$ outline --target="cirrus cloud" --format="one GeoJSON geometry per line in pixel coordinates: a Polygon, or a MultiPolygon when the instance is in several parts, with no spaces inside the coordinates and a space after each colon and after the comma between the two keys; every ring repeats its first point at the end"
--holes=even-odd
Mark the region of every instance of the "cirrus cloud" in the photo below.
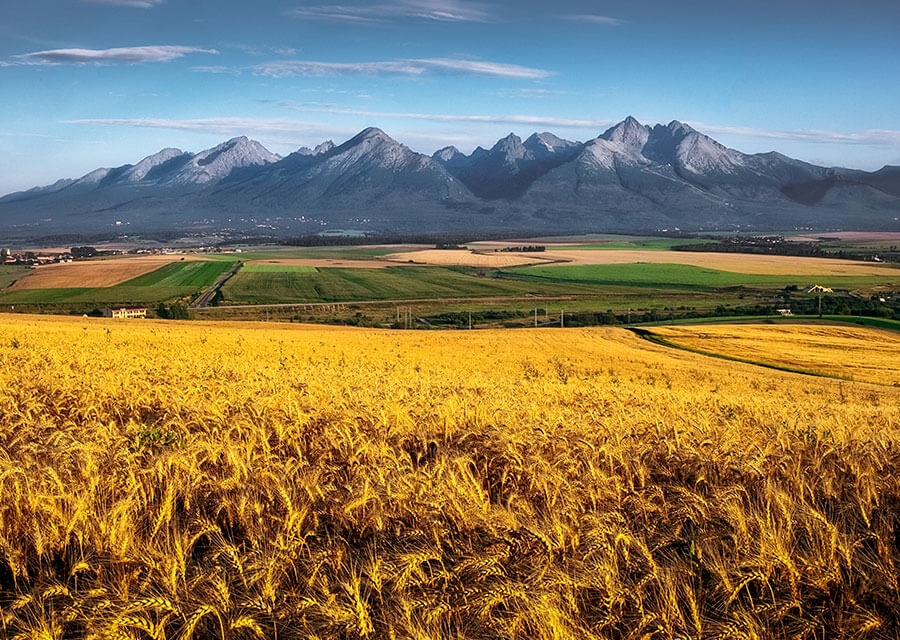
{"type": "Polygon", "coordinates": [[[603,15],[589,14],[570,14],[570,15],[561,16],[563,20],[593,24],[611,26],[620,26],[626,24],[625,20],[620,19],[603,15]]]}
{"type": "Polygon", "coordinates": [[[123,63],[132,64],[151,62],[168,62],[192,54],[219,54],[217,50],[186,46],[139,46],[103,49],[58,49],[34,52],[20,55],[15,57],[21,64],[46,65],[123,63]]]}
{"type": "Polygon", "coordinates": [[[741,137],[816,143],[823,144],[851,144],[881,146],[895,146],[900,145],[900,130],[878,129],[870,129],[853,132],[846,132],[814,129],[774,130],[735,126],[726,126],[693,122],[687,122],[693,127],[708,134],[741,136],[741,137]]]}
{"type": "Polygon", "coordinates": [[[422,20],[440,22],[487,22],[491,20],[491,16],[481,4],[460,0],[396,0],[398,1],[360,6],[352,5],[316,5],[297,8],[287,12],[288,15],[299,19],[369,25],[389,22],[393,20],[404,19],[422,20]]]}
{"type": "Polygon", "coordinates": [[[140,8],[152,8],[161,4],[165,1],[163,0],[82,0],[92,4],[99,4],[117,6],[122,6],[140,8]]]}
{"type": "Polygon", "coordinates": [[[475,60],[444,58],[431,58],[427,59],[410,59],[393,61],[352,63],[309,61],[280,61],[256,65],[250,68],[257,74],[273,77],[363,75],[398,75],[421,76],[429,74],[482,76],[524,79],[544,79],[554,74],[550,71],[511,64],[475,60]]]}

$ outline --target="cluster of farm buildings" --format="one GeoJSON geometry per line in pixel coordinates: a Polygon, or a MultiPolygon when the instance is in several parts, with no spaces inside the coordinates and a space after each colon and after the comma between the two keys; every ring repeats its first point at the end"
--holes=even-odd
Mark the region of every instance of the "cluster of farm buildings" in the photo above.
{"type": "Polygon", "coordinates": [[[59,253],[37,254],[30,252],[14,253],[7,249],[0,250],[0,264],[7,265],[29,265],[33,266],[56,263],[71,262],[76,258],[70,253],[59,253]]]}

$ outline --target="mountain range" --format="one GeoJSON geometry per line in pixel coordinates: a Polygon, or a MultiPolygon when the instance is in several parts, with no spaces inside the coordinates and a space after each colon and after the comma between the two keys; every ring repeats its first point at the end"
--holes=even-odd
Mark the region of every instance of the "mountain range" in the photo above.
{"type": "Polygon", "coordinates": [[[281,157],[243,136],[196,154],[169,147],[132,165],[94,170],[84,176],[0,197],[0,234],[12,238],[36,238],[54,235],[169,232],[291,236],[351,230],[376,234],[501,233],[532,234],[598,232],[826,229],[900,230],[900,167],[888,166],[875,172],[817,166],[776,153],[747,154],[728,148],[679,121],[647,127],[630,116],[592,140],[576,143],[549,133],[536,133],[523,141],[512,133],[489,149],[479,147],[467,155],[449,146],[429,156],[414,152],[376,128],[368,128],[339,146],[330,141],[281,157]]]}

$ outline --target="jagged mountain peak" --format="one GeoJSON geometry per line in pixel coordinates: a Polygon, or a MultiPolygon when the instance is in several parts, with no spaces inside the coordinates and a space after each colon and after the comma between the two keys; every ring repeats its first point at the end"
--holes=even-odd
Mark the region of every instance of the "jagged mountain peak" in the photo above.
{"type": "Polygon", "coordinates": [[[258,154],[273,161],[277,161],[280,157],[270,152],[260,143],[245,136],[238,136],[206,150],[200,152],[195,156],[201,159],[228,152],[232,152],[238,154],[258,154]]]}
{"type": "Polygon", "coordinates": [[[520,159],[526,154],[526,150],[522,143],[521,138],[513,133],[511,133],[498,141],[491,149],[491,153],[501,154],[510,160],[520,159]]]}
{"type": "Polygon", "coordinates": [[[184,152],[180,149],[171,147],[167,147],[152,155],[146,157],[137,164],[140,164],[144,162],[161,160],[163,161],[183,154],[184,152]]]}
{"type": "Polygon", "coordinates": [[[571,148],[579,143],[563,139],[549,132],[543,132],[541,133],[534,133],[525,140],[524,145],[528,150],[534,152],[539,150],[544,151],[554,152],[561,149],[571,148]]]}
{"type": "Polygon", "coordinates": [[[451,162],[459,158],[464,155],[453,145],[449,145],[440,149],[433,154],[433,158],[441,162],[451,162]]]}
{"type": "Polygon", "coordinates": [[[173,185],[204,184],[216,182],[226,177],[236,169],[277,163],[282,157],[272,153],[260,143],[245,136],[239,136],[196,154],[181,168],[165,181],[173,185]]]}
{"type": "Polygon", "coordinates": [[[330,151],[335,148],[335,143],[331,140],[327,140],[317,145],[313,150],[314,155],[319,155],[330,151]]]}
{"type": "MultiPolygon", "coordinates": [[[[694,134],[702,135],[689,125],[685,123],[675,120],[671,120],[664,128],[670,131],[674,136],[685,137],[694,134]]],[[[657,127],[662,127],[662,125],[657,125],[657,127]]]]}
{"type": "Polygon", "coordinates": [[[334,141],[328,140],[317,145],[313,148],[306,146],[301,147],[294,153],[304,156],[316,156],[330,151],[335,148],[334,141]]]}
{"type": "Polygon", "coordinates": [[[650,136],[651,132],[650,128],[641,124],[638,120],[629,115],[625,120],[611,127],[600,136],[600,139],[615,143],[620,144],[633,151],[640,151],[647,142],[650,136]]]}
{"type": "Polygon", "coordinates": [[[127,169],[117,178],[117,182],[122,183],[139,183],[149,176],[152,176],[154,170],[177,158],[187,155],[182,150],[169,147],[146,157],[136,164],[127,169]]]}
{"type": "Polygon", "coordinates": [[[366,154],[378,149],[381,154],[386,153],[393,156],[407,152],[411,153],[408,148],[392,138],[379,128],[369,127],[340,145],[328,150],[331,156],[340,155],[351,151],[355,154],[366,154]]]}
{"type": "Polygon", "coordinates": [[[352,138],[345,144],[354,143],[358,144],[360,142],[376,140],[384,141],[388,141],[392,143],[399,144],[382,130],[376,127],[368,127],[352,138]]]}

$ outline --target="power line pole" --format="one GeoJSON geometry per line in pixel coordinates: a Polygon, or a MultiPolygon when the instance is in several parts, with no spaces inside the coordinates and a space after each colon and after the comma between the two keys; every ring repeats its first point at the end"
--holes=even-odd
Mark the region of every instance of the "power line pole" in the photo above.
{"type": "Polygon", "coordinates": [[[564,328],[564,310],[561,310],[560,315],[560,327],[563,328],[564,328]]]}
{"type": "Polygon", "coordinates": [[[472,328],[472,314],[470,310],[468,313],[468,329],[471,330],[472,328]]]}
{"type": "Polygon", "coordinates": [[[538,324],[538,310],[536,307],[534,310],[534,327],[537,328],[538,324]]]}

